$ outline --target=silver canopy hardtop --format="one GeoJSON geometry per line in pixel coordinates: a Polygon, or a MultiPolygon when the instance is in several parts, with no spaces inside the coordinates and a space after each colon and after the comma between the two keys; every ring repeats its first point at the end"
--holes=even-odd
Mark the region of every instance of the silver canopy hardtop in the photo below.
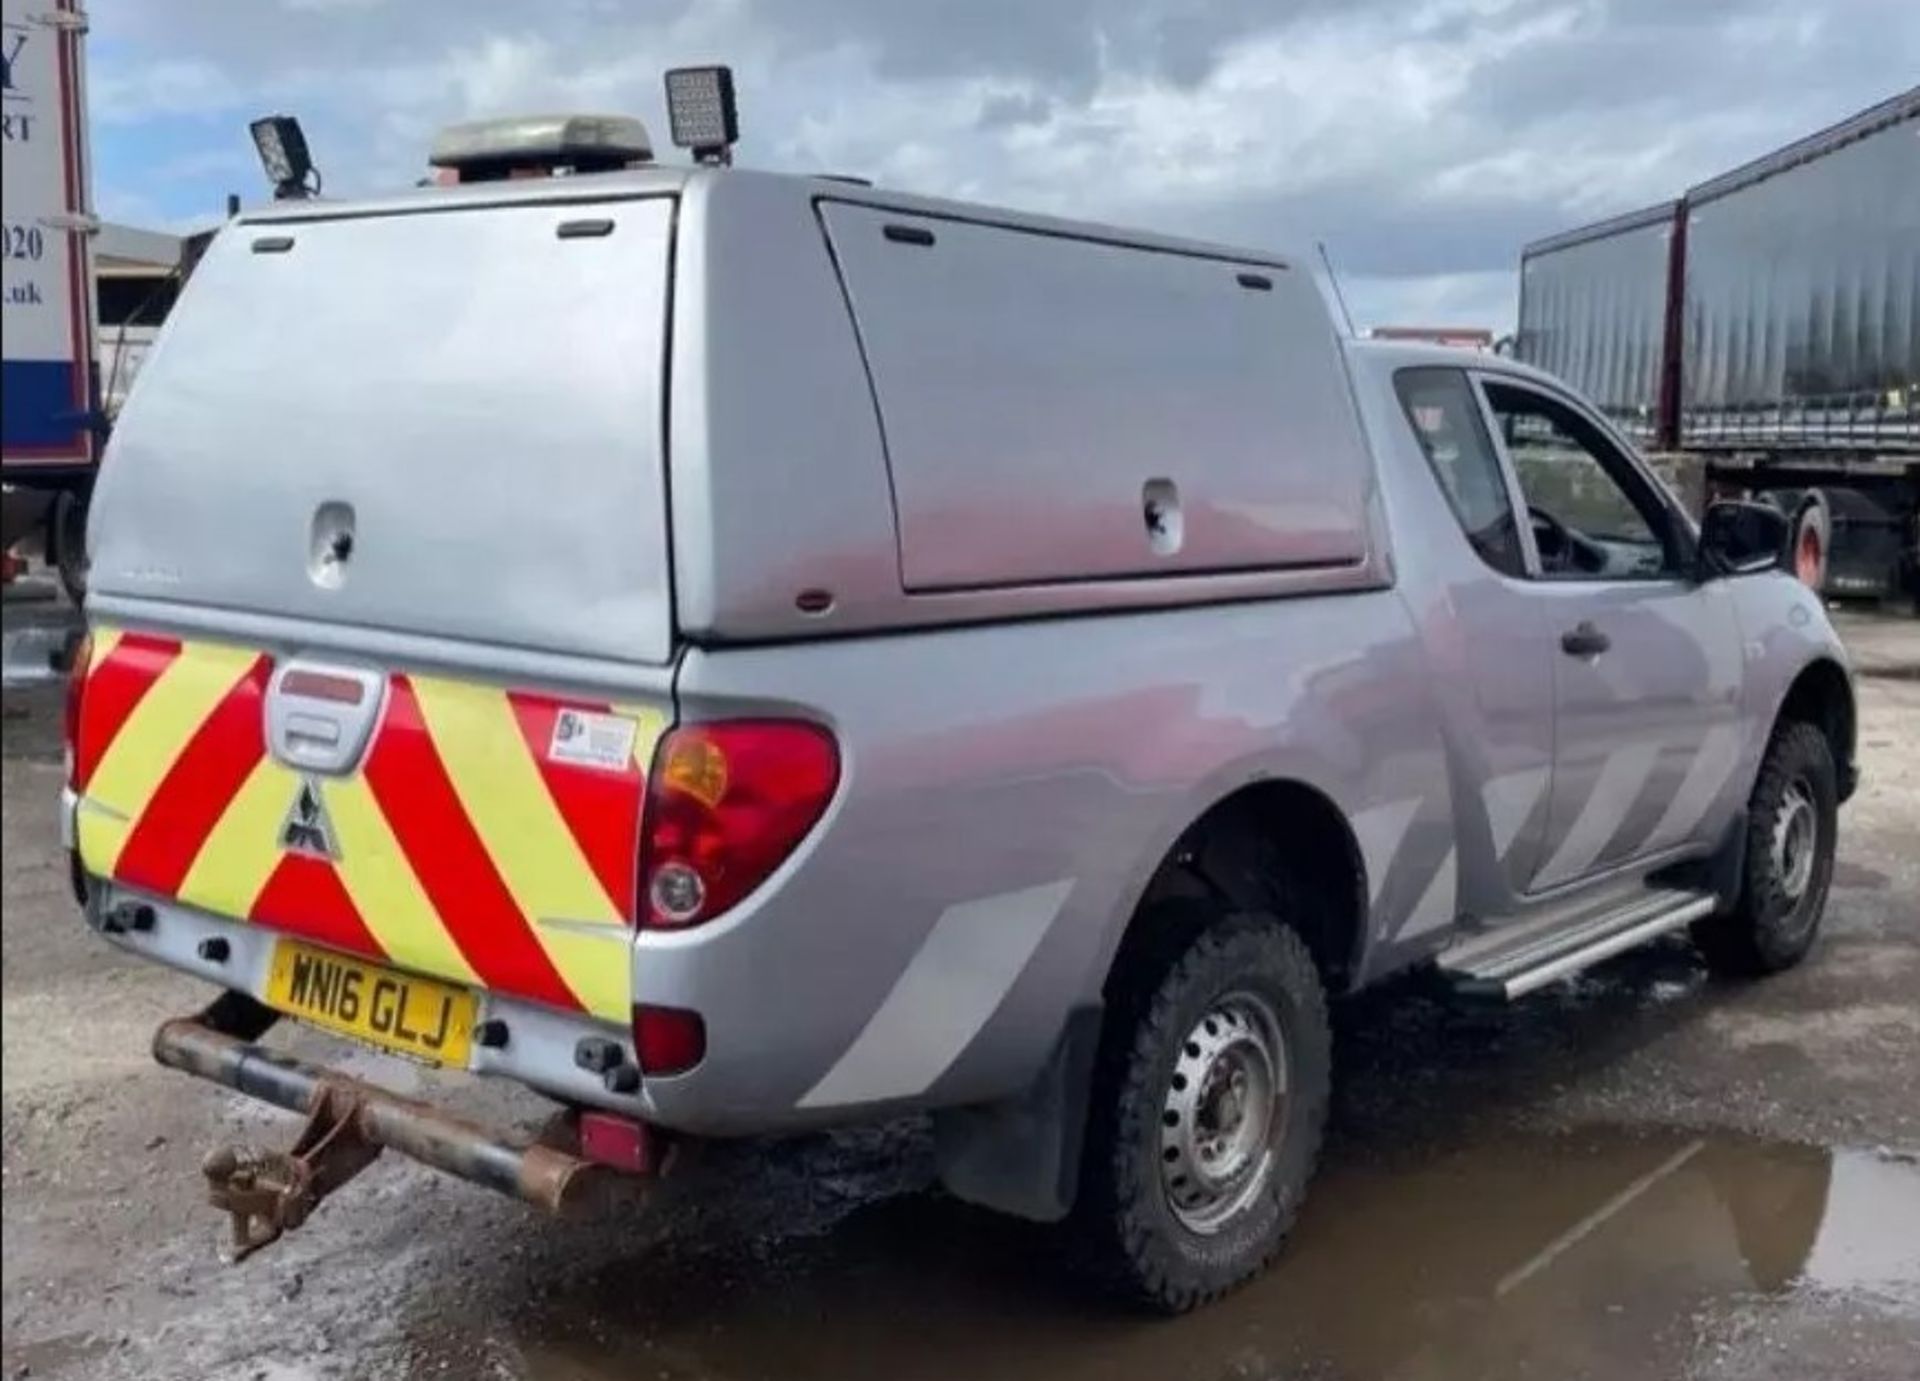
{"type": "Polygon", "coordinates": [[[93,541],[95,591],[588,656],[663,663],[673,648],[663,470],[663,382],[676,174],[439,189],[352,207],[310,204],[237,220],[216,237],[122,414],[99,490],[93,541]]]}

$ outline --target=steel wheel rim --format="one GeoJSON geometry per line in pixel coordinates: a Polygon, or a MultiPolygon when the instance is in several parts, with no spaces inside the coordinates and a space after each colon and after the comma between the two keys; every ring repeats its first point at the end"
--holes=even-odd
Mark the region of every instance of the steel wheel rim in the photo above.
{"type": "Polygon", "coordinates": [[[1803,778],[1797,778],[1786,788],[1772,829],[1771,860],[1782,894],[1796,905],[1807,893],[1817,862],[1819,839],[1818,821],[1811,789],[1803,778]]]}
{"type": "Polygon", "coordinates": [[[1162,1185],[1170,1211],[1185,1228],[1203,1236],[1218,1233],[1261,1194],[1271,1179],[1288,1103],[1286,1048],[1277,1017],[1268,1002],[1239,991],[1215,1001],[1184,1038],[1163,1098],[1160,1140],[1162,1185]]]}

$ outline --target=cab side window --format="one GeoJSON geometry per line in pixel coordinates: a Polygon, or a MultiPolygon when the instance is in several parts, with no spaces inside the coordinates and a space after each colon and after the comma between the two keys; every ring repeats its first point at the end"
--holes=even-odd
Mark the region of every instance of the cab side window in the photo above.
{"type": "Polygon", "coordinates": [[[1401,370],[1395,376],[1395,387],[1417,441],[1470,544],[1487,564],[1508,576],[1523,577],[1525,569],[1518,529],[1498,457],[1485,428],[1479,404],[1462,370],[1429,367],[1401,370]]]}
{"type": "Polygon", "coordinates": [[[1483,385],[1527,506],[1542,578],[1569,580],[1660,578],[1673,575],[1682,565],[1668,512],[1649,483],[1594,425],[1573,409],[1541,393],[1488,380],[1483,385]]]}

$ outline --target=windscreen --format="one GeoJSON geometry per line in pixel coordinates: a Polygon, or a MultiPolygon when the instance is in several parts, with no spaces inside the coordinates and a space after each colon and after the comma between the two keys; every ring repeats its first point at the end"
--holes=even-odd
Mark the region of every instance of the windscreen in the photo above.
{"type": "Polygon", "coordinates": [[[199,265],[123,411],[102,473],[92,528],[94,590],[576,654],[659,662],[672,650],[661,449],[663,346],[673,202],[655,198],[444,208],[228,226],[199,265]]]}

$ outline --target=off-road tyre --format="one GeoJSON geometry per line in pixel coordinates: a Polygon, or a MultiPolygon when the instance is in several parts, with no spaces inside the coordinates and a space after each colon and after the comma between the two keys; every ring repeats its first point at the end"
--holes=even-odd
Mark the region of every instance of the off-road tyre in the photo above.
{"type": "Polygon", "coordinates": [[[1111,990],[1094,1074],[1080,1192],[1073,1227],[1081,1263],[1103,1288],[1130,1305],[1175,1315],[1212,1300],[1257,1274],[1274,1258],[1294,1221],[1318,1158],[1329,1098],[1331,1042],[1323,984],[1309,949],[1295,932],[1271,914],[1230,911],[1224,903],[1182,900],[1162,903],[1138,922],[1175,941],[1134,955],[1132,969],[1111,990]],[[1212,1231],[1195,1231],[1177,1216],[1162,1167],[1175,1159],[1163,1145],[1163,1126],[1181,1062],[1191,1067],[1201,1024],[1223,1007],[1243,1002],[1264,1007],[1278,1028],[1285,1091],[1268,1123],[1271,1156],[1263,1182],[1212,1231]]]}
{"type": "Polygon", "coordinates": [[[1742,888],[1735,905],[1693,925],[1692,937],[1712,970],[1733,976],[1759,976],[1778,972],[1799,963],[1815,941],[1831,882],[1837,836],[1838,776],[1829,740],[1816,725],[1790,720],[1777,727],[1765,755],[1750,800],[1742,888]],[[1808,811],[1812,850],[1805,879],[1796,889],[1791,866],[1783,866],[1782,832],[1793,828],[1788,816],[1808,811]]]}

